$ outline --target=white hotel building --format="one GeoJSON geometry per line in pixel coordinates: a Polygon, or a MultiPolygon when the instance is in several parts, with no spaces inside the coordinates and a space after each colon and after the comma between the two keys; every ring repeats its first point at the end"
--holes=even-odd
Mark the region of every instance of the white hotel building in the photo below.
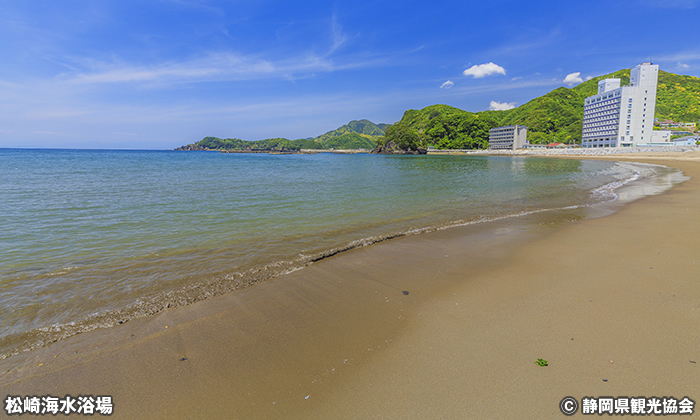
{"type": "Polygon", "coordinates": [[[599,81],[597,95],[586,98],[584,108],[582,139],[582,147],[625,147],[670,142],[670,132],[653,132],[653,127],[659,66],[648,63],[642,63],[631,70],[630,86],[621,86],[620,78],[612,78],[599,81]]]}
{"type": "Polygon", "coordinates": [[[506,149],[515,150],[524,147],[527,142],[527,127],[520,125],[497,127],[490,130],[489,135],[489,149],[506,149]]]}

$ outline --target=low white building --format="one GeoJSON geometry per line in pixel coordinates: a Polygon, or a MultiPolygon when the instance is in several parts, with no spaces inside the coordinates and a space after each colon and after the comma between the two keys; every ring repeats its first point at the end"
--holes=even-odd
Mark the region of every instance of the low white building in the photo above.
{"type": "Polygon", "coordinates": [[[651,146],[664,145],[675,145],[671,139],[673,132],[669,130],[653,130],[649,138],[649,142],[645,144],[641,143],[637,144],[640,146],[644,146],[647,145],[651,146]]]}
{"type": "Polygon", "coordinates": [[[656,136],[653,131],[653,127],[659,66],[648,63],[642,63],[631,70],[630,86],[621,86],[621,80],[616,78],[601,80],[598,84],[598,94],[585,98],[582,137],[582,147],[627,147],[653,143],[652,135],[656,136]]]}
{"type": "Polygon", "coordinates": [[[520,125],[497,127],[490,130],[489,135],[489,149],[511,149],[513,150],[523,148],[527,142],[527,127],[520,125]]]}

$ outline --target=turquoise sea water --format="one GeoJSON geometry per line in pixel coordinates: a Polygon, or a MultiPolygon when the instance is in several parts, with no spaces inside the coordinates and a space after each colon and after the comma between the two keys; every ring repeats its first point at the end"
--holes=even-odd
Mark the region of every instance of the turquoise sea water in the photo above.
{"type": "Polygon", "coordinates": [[[304,266],[327,255],[394,236],[558,208],[587,205],[613,199],[616,186],[659,176],[663,168],[610,162],[495,156],[431,156],[223,154],[208,152],[50,150],[0,149],[0,357],[35,347],[78,332],[108,326],[239,288],[304,266]]]}

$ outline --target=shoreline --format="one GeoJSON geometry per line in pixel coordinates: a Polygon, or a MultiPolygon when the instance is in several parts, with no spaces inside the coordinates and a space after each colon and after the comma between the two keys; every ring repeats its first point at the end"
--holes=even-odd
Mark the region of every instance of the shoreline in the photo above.
{"type": "Polygon", "coordinates": [[[700,146],[641,146],[639,147],[615,148],[558,148],[540,148],[518,149],[514,150],[508,149],[501,149],[457,150],[445,149],[428,151],[428,155],[503,155],[526,156],[578,156],[584,157],[594,156],[599,157],[637,155],[653,153],[670,154],[700,152],[700,146]]]}
{"type": "MultiPolygon", "coordinates": [[[[488,223],[505,218],[516,218],[535,213],[551,213],[559,210],[588,207],[593,209],[588,201],[564,203],[559,206],[546,205],[514,209],[509,212],[475,213],[471,217],[436,220],[427,220],[423,223],[405,225],[395,230],[365,232],[370,236],[350,237],[347,242],[337,242],[326,248],[318,248],[293,254],[241,267],[222,276],[191,282],[176,288],[137,298],[120,306],[106,306],[101,308],[93,303],[93,312],[83,312],[86,316],[60,320],[23,332],[3,337],[0,341],[0,360],[24,352],[48,346],[66,338],[98,329],[111,328],[138,318],[151,316],[164,310],[187,305],[216,296],[242,289],[292,271],[298,270],[324,259],[352,249],[371,245],[392,239],[446,229],[482,223],[488,223]]],[[[596,197],[593,201],[603,200],[593,207],[608,208],[603,213],[612,211],[621,205],[622,199],[610,204],[606,203],[610,198],[619,195],[614,192],[616,181],[602,185],[590,193],[596,197]]],[[[637,168],[633,172],[644,172],[643,178],[650,175],[649,171],[637,168]]],[[[623,185],[636,176],[621,181],[623,185]]],[[[657,173],[655,177],[660,179],[665,176],[657,173]]],[[[644,188],[632,188],[640,191],[644,188]]],[[[522,163],[524,159],[516,159],[522,163]]]]}
{"type": "MultiPolygon", "coordinates": [[[[216,296],[242,289],[287,273],[299,270],[319,261],[356,248],[372,245],[392,239],[458,227],[491,222],[503,219],[517,218],[536,213],[552,214],[562,210],[580,209],[586,213],[593,212],[599,215],[612,212],[628,200],[614,199],[610,201],[611,197],[622,197],[614,191],[639,176],[634,175],[630,178],[606,183],[591,191],[591,196],[596,195],[598,203],[564,204],[560,207],[535,207],[517,210],[511,213],[491,214],[477,214],[471,218],[434,221],[430,223],[411,226],[395,231],[372,233],[368,236],[357,238],[350,238],[350,242],[334,244],[329,248],[300,253],[289,258],[246,267],[222,277],[190,283],[178,288],[139,298],[136,304],[131,303],[123,306],[100,310],[85,317],[51,324],[47,327],[40,327],[0,339],[0,360],[25,352],[48,346],[66,338],[98,329],[111,328],[131,321],[135,319],[151,316],[168,309],[185,306],[216,296]]],[[[644,164],[631,164],[638,168],[633,171],[638,174],[643,172],[642,178],[650,177],[632,184],[632,199],[641,195],[650,193],[648,188],[655,189],[649,182],[655,179],[653,183],[671,188],[671,184],[659,182],[663,179],[673,180],[671,176],[662,174],[663,170],[655,169],[656,175],[651,176],[644,164]]]]}
{"type": "Polygon", "coordinates": [[[682,356],[698,361],[697,312],[692,304],[700,299],[696,268],[684,263],[697,240],[697,211],[700,171],[698,154],[683,153],[682,161],[666,156],[610,156],[609,160],[662,160],[667,166],[678,167],[693,178],[662,195],[646,197],[625,206],[612,216],[569,223],[573,215],[564,211],[553,225],[551,216],[531,215],[525,220],[503,220],[484,226],[457,228],[402,238],[348,251],[305,268],[246,289],[108,329],[79,334],[48,347],[0,360],[0,388],[8,395],[113,395],[117,418],[229,417],[238,418],[459,418],[474,416],[524,417],[517,407],[534,409],[532,418],[558,415],[558,401],[565,396],[669,395],[680,399],[697,388],[695,364],[676,366],[682,356]],[[660,336],[648,338],[656,348],[644,349],[618,326],[618,317],[639,334],[641,322],[660,336]],[[650,254],[635,257],[625,266],[617,249],[602,251],[595,245],[613,243],[621,249],[643,249],[643,242],[649,242],[650,254]],[[648,277],[652,269],[642,266],[662,244],[663,255],[676,264],[658,266],[664,278],[648,277]],[[658,286],[685,293],[680,304],[666,295],[656,296],[658,286]],[[504,407],[498,397],[515,384],[514,400],[504,407]],[[610,381],[581,381],[600,371],[610,381]],[[531,362],[540,357],[551,361],[548,368],[539,368],[531,362]],[[646,238],[636,224],[646,221],[652,239],[646,238]],[[559,335],[574,325],[577,334],[564,340],[559,335]],[[579,251],[592,261],[601,261],[601,268],[580,260],[579,251]],[[583,249],[565,250],[574,237],[583,249]],[[617,364],[599,365],[612,352],[617,364]],[[584,276],[585,270],[596,272],[601,278],[584,276]],[[636,311],[640,303],[651,312],[636,311]],[[622,368],[608,374],[606,367],[622,368]],[[572,278],[561,282],[557,275],[572,278]]]}

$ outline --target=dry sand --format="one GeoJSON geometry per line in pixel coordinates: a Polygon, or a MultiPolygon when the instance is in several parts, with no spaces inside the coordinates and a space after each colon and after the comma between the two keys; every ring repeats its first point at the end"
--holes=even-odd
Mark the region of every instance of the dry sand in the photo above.
{"type": "Polygon", "coordinates": [[[0,396],[56,395],[111,395],[114,400],[114,418],[372,419],[564,418],[558,404],[563,397],[611,396],[686,397],[700,402],[700,166],[697,152],[672,155],[623,157],[677,167],[692,178],[665,194],[640,199],[608,217],[581,220],[581,211],[542,214],[402,238],[340,254],[301,270],[250,288],[112,328],[82,334],[38,350],[0,361],[0,396]],[[535,366],[537,358],[547,359],[549,367],[535,366]]]}

